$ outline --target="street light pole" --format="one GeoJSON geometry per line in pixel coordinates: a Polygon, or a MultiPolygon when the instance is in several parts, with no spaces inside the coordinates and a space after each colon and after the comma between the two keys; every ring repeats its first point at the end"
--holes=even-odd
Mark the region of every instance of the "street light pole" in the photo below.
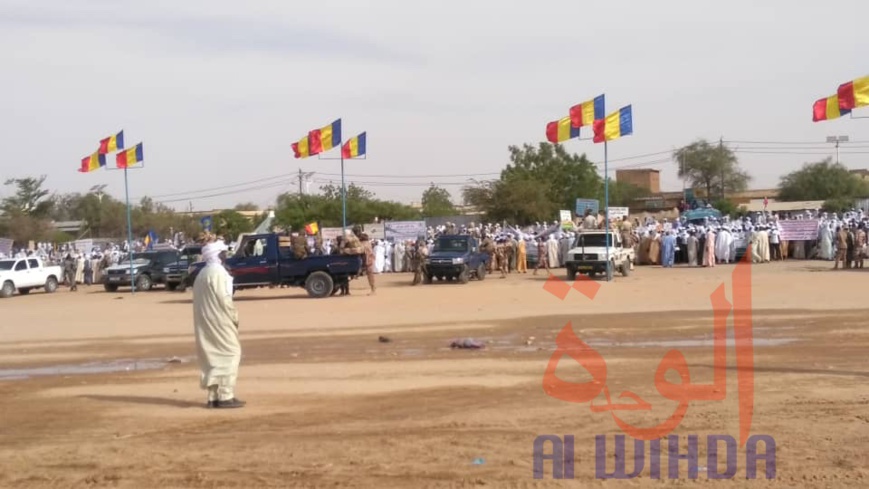
{"type": "Polygon", "coordinates": [[[840,157],[839,149],[840,143],[849,142],[849,136],[829,136],[825,139],[827,143],[835,144],[836,154],[836,163],[839,164],[840,160],[839,155],[840,157]]]}

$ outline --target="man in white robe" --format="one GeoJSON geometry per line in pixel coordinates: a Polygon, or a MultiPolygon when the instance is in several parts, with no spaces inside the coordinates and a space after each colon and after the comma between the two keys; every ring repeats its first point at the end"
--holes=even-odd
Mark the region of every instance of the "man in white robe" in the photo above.
{"type": "Polygon", "coordinates": [[[547,242],[547,258],[548,258],[550,267],[555,268],[559,266],[559,245],[554,234],[550,234],[549,238],[547,242]]]}
{"type": "Polygon", "coordinates": [[[819,258],[823,260],[833,260],[832,229],[825,219],[820,223],[819,236],[819,258]]]}
{"type": "Polygon", "coordinates": [[[385,265],[386,253],[385,248],[382,242],[378,240],[375,245],[373,249],[374,254],[375,258],[375,272],[379,274],[384,272],[385,265]]]}
{"type": "Polygon", "coordinates": [[[194,329],[197,351],[197,358],[201,373],[200,386],[208,392],[208,408],[241,408],[246,403],[236,398],[234,392],[241,355],[241,348],[238,335],[238,314],[232,300],[234,281],[222,263],[226,256],[227,247],[221,240],[208,244],[203,248],[202,257],[207,264],[198,275],[193,285],[193,299],[194,329]]]}
{"type": "Polygon", "coordinates": [[[717,262],[722,263],[730,263],[732,260],[733,236],[727,228],[721,227],[716,237],[715,252],[717,262]]]}

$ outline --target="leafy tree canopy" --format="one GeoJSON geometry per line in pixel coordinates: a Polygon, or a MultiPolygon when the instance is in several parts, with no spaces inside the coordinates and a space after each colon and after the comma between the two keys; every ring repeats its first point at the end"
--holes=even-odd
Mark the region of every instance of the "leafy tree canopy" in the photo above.
{"type": "MultiPolygon", "coordinates": [[[[782,177],[779,186],[779,200],[786,201],[831,200],[844,200],[852,202],[845,207],[851,208],[854,199],[869,196],[869,183],[852,173],[843,164],[833,163],[829,158],[818,162],[804,164],[802,168],[782,177]]],[[[842,206],[842,202],[831,202],[831,207],[842,206]]]]}
{"type": "Polygon", "coordinates": [[[751,179],[750,175],[739,167],[738,160],[733,151],[723,145],[714,145],[704,140],[699,140],[676,151],[673,156],[679,168],[678,175],[682,178],[687,179],[691,186],[705,189],[707,199],[723,197],[727,193],[741,192],[746,190],[751,179]]]}
{"type": "Polygon", "coordinates": [[[453,204],[451,195],[447,190],[437,186],[432,183],[430,187],[423,192],[421,200],[422,208],[422,215],[425,217],[439,217],[452,216],[456,214],[456,210],[453,204]]]}

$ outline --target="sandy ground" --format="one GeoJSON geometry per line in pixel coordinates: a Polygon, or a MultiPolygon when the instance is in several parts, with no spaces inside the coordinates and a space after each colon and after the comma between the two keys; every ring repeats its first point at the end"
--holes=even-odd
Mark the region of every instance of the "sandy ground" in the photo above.
{"type": "MultiPolygon", "coordinates": [[[[364,280],[352,283],[352,297],[312,300],[296,289],[262,289],[237,293],[244,352],[237,394],[250,403],[242,410],[207,410],[193,363],[191,292],[107,293],[95,287],[48,295],[39,292],[0,301],[0,377],[10,377],[11,370],[129,360],[118,372],[81,374],[58,367],[52,375],[0,380],[0,487],[239,487],[657,487],[663,484],[708,484],[705,436],[715,434],[739,435],[733,344],[728,347],[727,398],[723,401],[693,401],[677,430],[684,451],[688,435],[700,435],[699,479],[693,482],[683,461],[678,482],[651,480],[647,466],[639,478],[625,481],[595,479],[594,435],[608,435],[612,471],[612,438],[621,432],[610,414],[553,398],[543,392],[543,376],[559,331],[570,321],[575,333],[605,357],[612,395],[629,389],[654,405],[651,411],[618,414],[635,426],[654,426],[669,416],[675,404],[654,390],[654,373],[665,352],[676,346],[685,354],[693,383],[710,383],[713,374],[711,293],[722,283],[731,302],[731,265],[709,269],[640,267],[630,276],[601,284],[593,300],[573,289],[563,301],[542,289],[547,277],[528,274],[461,285],[450,283],[411,287],[408,274],[380,276],[378,295],[367,297],[364,280]],[[553,481],[548,463],[544,480],[534,480],[532,451],[535,437],[546,434],[575,435],[575,481],[553,481]],[[450,350],[449,341],[468,336],[488,342],[484,350],[450,350]],[[145,371],[149,361],[174,357],[184,361],[145,371]]],[[[745,449],[738,449],[738,473],[732,480],[716,482],[728,487],[869,487],[869,379],[866,289],[869,271],[830,271],[828,262],[790,262],[752,267],[755,395],[752,433],[771,435],[776,441],[777,479],[745,480],[745,449]]],[[[590,375],[569,359],[559,364],[558,377],[575,382],[588,381],[590,375]]]]}

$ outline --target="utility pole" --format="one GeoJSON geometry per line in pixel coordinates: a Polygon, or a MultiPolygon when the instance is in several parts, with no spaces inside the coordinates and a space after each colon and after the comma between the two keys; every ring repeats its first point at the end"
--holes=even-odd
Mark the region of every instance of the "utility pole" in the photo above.
{"type": "MultiPolygon", "coordinates": [[[[721,200],[725,200],[725,168],[726,167],[722,166],[721,185],[721,200]]],[[[723,162],[724,151],[723,140],[723,136],[721,136],[719,142],[719,151],[723,162]]]]}
{"type": "Polygon", "coordinates": [[[300,196],[304,195],[303,184],[315,174],[315,172],[303,172],[299,167],[298,174],[298,183],[299,187],[298,194],[300,196]]]}
{"type": "Polygon", "coordinates": [[[845,142],[849,142],[849,136],[830,136],[826,138],[827,143],[831,143],[835,144],[836,154],[836,164],[838,165],[840,162],[839,153],[839,149],[840,143],[845,142]]]}

